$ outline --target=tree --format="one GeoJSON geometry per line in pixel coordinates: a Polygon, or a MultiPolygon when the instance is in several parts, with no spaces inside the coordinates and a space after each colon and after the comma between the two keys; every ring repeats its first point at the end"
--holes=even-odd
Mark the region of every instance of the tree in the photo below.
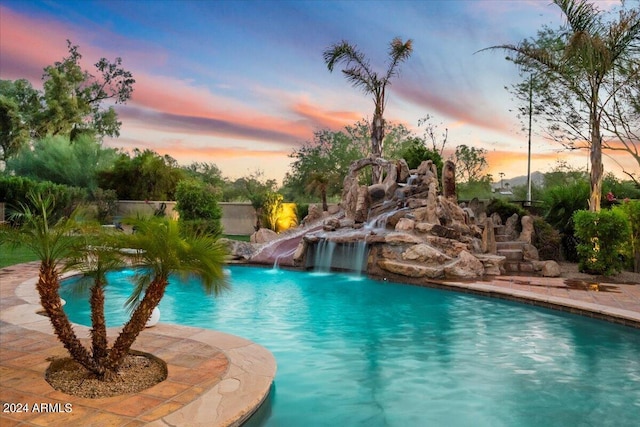
{"type": "Polygon", "coordinates": [[[199,181],[191,179],[187,179],[179,182],[176,189],[176,199],[177,203],[175,208],[179,213],[180,222],[183,226],[191,228],[196,234],[204,233],[216,236],[220,234],[222,230],[221,221],[222,211],[218,203],[219,192],[216,188],[199,181]]]}
{"type": "Polygon", "coordinates": [[[217,189],[222,189],[226,184],[221,171],[217,165],[213,163],[199,162],[194,162],[189,165],[182,167],[186,174],[204,183],[217,189]]]}
{"type": "Polygon", "coordinates": [[[256,221],[255,230],[258,231],[261,227],[262,210],[269,193],[275,192],[276,186],[277,184],[275,180],[271,179],[264,181],[263,178],[263,172],[258,170],[245,177],[238,179],[238,184],[242,187],[244,197],[250,201],[256,213],[256,221]]]}
{"type": "Polygon", "coordinates": [[[23,176],[42,181],[50,181],[55,183],[95,190],[98,186],[98,174],[102,171],[108,169],[117,157],[117,150],[109,148],[104,148],[100,142],[96,142],[90,135],[80,135],[72,144],[68,136],[47,137],[35,141],[32,147],[24,146],[17,154],[7,161],[7,170],[18,176],[23,176]]]}
{"type": "Polygon", "coordinates": [[[104,189],[114,189],[121,200],[174,200],[177,183],[183,178],[183,172],[178,166],[176,160],[167,155],[162,156],[149,149],[142,151],[134,148],[133,157],[126,153],[121,153],[110,168],[99,173],[98,178],[99,186],[104,189]]]}
{"type": "Polygon", "coordinates": [[[328,211],[327,194],[327,190],[329,183],[328,173],[319,172],[315,172],[309,177],[309,181],[306,188],[310,193],[320,193],[322,202],[322,209],[324,212],[328,211]]]}
{"type": "Polygon", "coordinates": [[[5,80],[0,80],[0,148],[2,151],[0,154],[0,160],[5,161],[21,150],[20,149],[29,142],[31,135],[31,131],[36,115],[41,107],[39,97],[39,93],[32,87],[31,83],[24,79],[21,79],[13,81],[5,80]]]}
{"type": "Polygon", "coordinates": [[[344,131],[332,131],[325,129],[314,132],[314,138],[293,151],[289,156],[294,159],[284,179],[284,186],[290,193],[292,199],[301,199],[308,202],[310,194],[308,186],[321,174],[326,182],[324,186],[326,197],[334,197],[341,193],[343,180],[346,175],[350,165],[354,161],[367,155],[361,151],[361,140],[354,136],[350,131],[355,129],[348,128],[344,131]]]}
{"type": "Polygon", "coordinates": [[[278,225],[278,221],[283,211],[283,196],[276,192],[268,191],[265,196],[261,210],[266,229],[267,228],[276,232],[279,232],[278,225]]]}
{"type": "MultiPolygon", "coordinates": [[[[537,103],[550,125],[548,130],[556,139],[570,137],[569,146],[582,148],[581,142],[586,144],[590,152],[590,191],[589,210],[600,211],[602,180],[603,176],[602,151],[603,146],[611,147],[614,143],[604,143],[603,130],[630,123],[622,112],[627,110],[615,107],[622,101],[634,102],[633,106],[637,106],[637,90],[640,80],[640,63],[638,53],[638,43],[640,39],[640,9],[623,9],[619,11],[617,20],[605,20],[604,13],[585,0],[554,0],[566,19],[566,24],[559,29],[543,28],[534,40],[525,40],[518,45],[506,44],[487,48],[505,50],[515,54],[513,61],[526,73],[535,73],[537,82],[535,86],[537,103]]],[[[637,140],[626,140],[630,145],[625,145],[630,153],[637,140]]]]}
{"type": "Polygon", "coordinates": [[[228,287],[223,270],[227,254],[225,247],[217,239],[204,235],[183,234],[176,220],[155,217],[147,219],[137,219],[129,221],[136,229],[135,233],[123,236],[123,244],[127,247],[137,250],[137,255],[134,259],[139,271],[135,289],[129,300],[133,311],[129,320],[124,326],[116,339],[105,360],[105,367],[112,372],[117,372],[118,367],[145,326],[154,309],[160,302],[169,283],[169,277],[174,274],[181,277],[194,276],[200,279],[205,290],[210,293],[217,294],[228,287]]]}
{"type": "Polygon", "coordinates": [[[182,235],[176,221],[161,218],[139,219],[130,221],[136,228],[136,233],[130,235],[118,234],[108,234],[102,227],[90,228],[78,223],[73,215],[53,223],[50,215],[55,203],[52,197],[31,193],[30,198],[36,210],[25,206],[20,214],[23,224],[19,229],[3,230],[0,242],[25,245],[37,254],[41,264],[37,287],[41,304],[53,327],[55,334],[74,360],[102,380],[116,379],[119,367],[148,320],[152,311],[159,303],[168,284],[169,274],[194,275],[201,280],[206,291],[217,294],[227,286],[222,268],[227,252],[218,240],[205,236],[182,235]],[[140,268],[135,288],[129,301],[133,310],[131,316],[109,349],[104,312],[104,289],[107,285],[105,272],[122,265],[126,261],[132,262],[140,268]],[[89,283],[92,327],[91,332],[91,350],[87,349],[78,338],[62,306],[59,294],[59,277],[61,272],[69,269],[80,270],[83,274],[82,280],[89,283]],[[135,248],[136,256],[126,260],[121,248],[135,248]],[[73,233],[83,227],[84,234],[73,233]]]}
{"type": "Polygon", "coordinates": [[[428,114],[417,122],[419,127],[424,125],[425,127],[423,138],[426,142],[431,142],[431,147],[430,151],[436,153],[441,157],[442,157],[448,138],[448,129],[446,128],[440,134],[439,125],[432,123],[433,117],[428,114]]]}
{"type": "Polygon", "coordinates": [[[416,169],[423,161],[430,160],[434,163],[438,171],[442,171],[443,165],[443,160],[439,152],[427,147],[424,140],[418,137],[414,137],[405,141],[401,148],[399,155],[399,157],[404,158],[410,169],[416,169]]]}
{"type": "MultiPolygon", "coordinates": [[[[363,53],[358,50],[356,46],[352,45],[345,41],[332,45],[323,52],[323,58],[330,72],[332,72],[336,64],[343,63],[345,67],[342,71],[346,78],[354,87],[362,89],[365,94],[373,96],[374,104],[374,113],[371,125],[371,147],[372,155],[376,158],[382,156],[385,124],[384,113],[386,105],[386,90],[391,78],[398,75],[400,64],[409,58],[413,50],[411,38],[404,43],[400,38],[395,38],[390,42],[389,53],[389,62],[385,73],[381,75],[374,71],[363,53]]],[[[380,178],[380,171],[377,167],[373,169],[373,181],[377,182],[380,178]]]]}
{"type": "Polygon", "coordinates": [[[97,77],[82,69],[79,62],[82,56],[78,51],[78,47],[67,40],[69,56],[44,69],[44,92],[42,98],[44,106],[37,120],[35,133],[38,138],[48,135],[65,135],[70,137],[73,142],[79,134],[89,134],[99,137],[107,136],[118,137],[121,124],[117,119],[117,114],[113,106],[106,108],[102,105],[106,100],[116,104],[125,103],[130,99],[135,81],[131,73],[120,66],[122,62],[120,57],[111,62],[103,57],[94,65],[98,74],[97,77]]]}
{"type": "Polygon", "coordinates": [[[470,147],[466,145],[458,145],[454,155],[454,160],[456,167],[456,180],[462,182],[477,182],[482,180],[486,176],[482,171],[488,166],[485,157],[487,150],[480,148],[470,147]]]}
{"type": "Polygon", "coordinates": [[[13,245],[21,245],[30,249],[40,259],[40,266],[38,280],[36,287],[40,298],[40,302],[51,324],[58,339],[67,350],[73,359],[92,372],[100,371],[95,361],[89,352],[83,345],[75,333],[72,325],[62,308],[59,292],[59,274],[65,267],[63,261],[71,256],[78,248],[80,241],[72,235],[77,226],[74,215],[55,220],[53,216],[56,202],[52,196],[31,192],[28,196],[29,204],[21,204],[18,211],[12,213],[12,219],[22,225],[16,229],[3,229],[0,243],[7,243],[13,245]]]}
{"type": "MultiPolygon", "coordinates": [[[[349,170],[350,165],[356,160],[366,157],[370,154],[370,128],[366,121],[361,120],[351,125],[345,126],[344,130],[336,131],[325,129],[314,132],[313,140],[306,142],[299,148],[294,150],[289,156],[294,159],[284,179],[284,191],[291,200],[309,201],[310,190],[309,185],[319,178],[318,174],[322,175],[322,180],[327,180],[324,185],[327,198],[339,197],[342,191],[343,181],[349,170]]],[[[393,159],[398,159],[404,157],[405,150],[414,139],[421,139],[413,135],[404,125],[385,122],[385,139],[383,157],[393,159]]],[[[363,170],[363,182],[367,172],[363,170]]],[[[420,140],[423,145],[424,141],[420,140]]]]}

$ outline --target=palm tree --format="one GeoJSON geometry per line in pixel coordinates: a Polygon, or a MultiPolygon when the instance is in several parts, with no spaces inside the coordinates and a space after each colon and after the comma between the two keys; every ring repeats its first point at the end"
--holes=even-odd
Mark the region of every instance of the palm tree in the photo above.
{"type": "Polygon", "coordinates": [[[217,294],[227,287],[223,267],[227,255],[225,247],[217,240],[206,235],[184,236],[176,220],[157,218],[131,220],[131,224],[135,227],[136,233],[124,237],[127,247],[138,251],[133,261],[140,268],[136,288],[129,301],[133,309],[133,313],[114,343],[105,360],[105,366],[108,371],[117,372],[118,368],[139,334],[144,328],[154,309],[160,302],[169,283],[169,275],[178,274],[184,277],[191,275],[199,278],[207,292],[217,294]]]}
{"type": "Polygon", "coordinates": [[[585,0],[554,0],[566,18],[567,28],[557,32],[547,29],[539,34],[539,39],[533,42],[526,40],[518,45],[505,44],[488,48],[514,52],[517,56],[512,60],[526,71],[539,71],[538,75],[546,80],[545,89],[560,88],[560,99],[567,101],[564,106],[568,112],[566,122],[570,130],[579,133],[578,122],[581,118],[587,123],[588,133],[584,138],[589,143],[591,168],[589,210],[600,211],[603,174],[601,128],[603,119],[607,114],[607,109],[615,100],[617,94],[638,79],[637,49],[640,36],[640,10],[621,11],[618,20],[608,24],[603,23],[600,10],[585,0]],[[579,108],[575,108],[576,104],[584,105],[587,114],[583,117],[579,108]]]}
{"type": "MultiPolygon", "coordinates": [[[[411,38],[404,43],[400,38],[396,37],[390,43],[389,52],[389,63],[386,72],[380,77],[372,68],[365,56],[353,45],[344,40],[331,46],[323,52],[323,59],[331,73],[337,63],[343,63],[345,67],[342,71],[346,78],[354,87],[362,89],[365,94],[373,96],[374,104],[374,113],[371,125],[371,139],[372,155],[376,158],[381,157],[384,134],[384,112],[386,104],[386,90],[391,78],[399,74],[399,65],[410,57],[413,50],[411,38]]],[[[381,177],[380,168],[373,168],[373,182],[378,182],[381,177]]]]}
{"type": "Polygon", "coordinates": [[[329,185],[329,178],[326,173],[319,172],[315,172],[310,175],[309,181],[307,185],[306,190],[312,193],[317,191],[321,193],[323,211],[325,212],[328,211],[327,196],[327,189],[329,185]]]}
{"type": "Polygon", "coordinates": [[[40,267],[38,280],[36,287],[40,297],[40,302],[53,327],[54,332],[59,340],[68,351],[72,358],[89,370],[94,371],[99,370],[94,359],[80,341],[63,309],[59,294],[60,280],[60,274],[66,267],[63,261],[78,250],[83,241],[73,234],[77,226],[75,219],[77,211],[70,216],[54,220],[55,199],[50,195],[43,195],[31,192],[27,196],[27,203],[21,203],[18,210],[11,215],[11,219],[21,224],[17,229],[3,230],[1,242],[16,246],[21,245],[28,248],[35,253],[40,261],[40,267]]]}
{"type": "Polygon", "coordinates": [[[107,284],[106,273],[118,269],[126,265],[125,255],[120,249],[120,235],[111,233],[101,227],[84,226],[82,229],[84,244],[78,247],[65,262],[66,268],[71,268],[79,270],[83,273],[78,283],[81,286],[88,286],[90,290],[91,332],[91,353],[96,366],[92,368],[86,367],[100,378],[104,378],[110,376],[105,367],[105,361],[108,354],[108,340],[104,307],[105,299],[105,288],[107,284]]]}
{"type": "Polygon", "coordinates": [[[16,230],[2,231],[1,242],[24,245],[37,254],[41,262],[40,272],[37,287],[42,305],[53,327],[55,333],[72,358],[100,379],[107,380],[114,378],[122,362],[163,296],[171,274],[193,275],[201,279],[206,291],[217,294],[227,286],[223,272],[226,250],[217,240],[206,235],[193,236],[181,234],[177,221],[164,218],[137,219],[130,221],[137,231],[134,235],[110,234],[100,227],[95,228],[78,223],[75,219],[76,214],[61,219],[55,222],[51,221],[54,204],[53,197],[30,194],[27,199],[35,208],[24,204],[20,213],[12,216],[23,224],[16,230]],[[141,268],[136,288],[130,300],[133,310],[131,317],[110,349],[108,343],[104,310],[104,289],[107,284],[106,273],[115,268],[122,266],[125,261],[133,262],[141,268]],[[63,309],[59,295],[60,273],[70,269],[80,269],[84,274],[81,281],[89,283],[91,315],[91,352],[81,343],[63,309]],[[127,257],[120,248],[130,248],[135,250],[134,255],[127,257]]]}

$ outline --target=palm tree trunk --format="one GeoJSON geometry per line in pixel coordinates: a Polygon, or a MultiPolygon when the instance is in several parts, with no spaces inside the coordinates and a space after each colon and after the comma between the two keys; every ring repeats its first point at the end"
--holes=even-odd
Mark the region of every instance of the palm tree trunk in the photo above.
{"type": "Polygon", "coordinates": [[[55,333],[59,340],[68,351],[71,357],[92,373],[97,371],[97,366],[87,350],[82,344],[76,335],[70,322],[62,307],[58,291],[59,287],[59,277],[55,267],[43,263],[40,267],[39,278],[36,287],[40,296],[40,301],[42,306],[50,321],[55,333]]]}
{"type": "Polygon", "coordinates": [[[601,140],[599,139],[596,143],[595,139],[592,143],[590,154],[591,167],[590,176],[590,182],[591,190],[589,204],[589,210],[593,212],[599,212],[601,205],[601,199],[603,175],[602,153],[601,148],[601,140]]]}
{"type": "MultiPolygon", "coordinates": [[[[384,121],[381,114],[376,112],[373,119],[372,124],[372,133],[371,137],[372,141],[372,156],[375,158],[380,158],[382,154],[382,143],[384,136],[384,121]]],[[[372,183],[375,184],[379,183],[381,180],[382,171],[379,165],[373,165],[372,170],[372,183]]]]}
{"type": "Polygon", "coordinates": [[[142,300],[136,308],[130,319],[124,326],[111,349],[105,362],[105,368],[113,373],[117,372],[119,366],[128,353],[131,347],[140,333],[144,328],[150,317],[154,308],[159,304],[164,294],[168,281],[167,277],[163,277],[153,280],[148,287],[142,300]]]}
{"type": "Polygon", "coordinates": [[[104,309],[105,296],[103,286],[96,279],[96,283],[92,287],[90,300],[92,327],[91,331],[92,343],[92,352],[94,361],[97,365],[102,366],[104,360],[108,354],[108,343],[105,318],[104,309]]]}
{"type": "Polygon", "coordinates": [[[328,206],[327,199],[326,190],[324,187],[321,192],[322,201],[323,211],[324,212],[328,211],[328,206]]]}
{"type": "Polygon", "coordinates": [[[590,191],[589,210],[593,212],[599,212],[601,207],[601,199],[603,175],[602,152],[602,138],[600,132],[600,122],[597,116],[597,93],[593,96],[594,100],[591,109],[591,136],[590,159],[591,166],[590,177],[590,191]]]}

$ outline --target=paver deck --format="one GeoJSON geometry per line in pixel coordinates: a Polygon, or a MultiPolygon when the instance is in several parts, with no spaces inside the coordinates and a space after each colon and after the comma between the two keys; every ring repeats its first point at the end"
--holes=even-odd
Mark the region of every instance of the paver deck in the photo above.
{"type": "MultiPolygon", "coordinates": [[[[0,269],[0,401],[8,403],[50,403],[71,404],[72,412],[40,413],[0,413],[1,426],[136,426],[197,425],[217,426],[238,425],[266,398],[275,374],[275,361],[270,352],[247,340],[218,332],[174,325],[161,324],[144,332],[136,342],[135,348],[155,354],[167,362],[169,377],[164,382],[137,394],[104,399],[85,399],[73,397],[54,390],[43,380],[48,358],[66,356],[65,351],[53,335],[47,319],[34,313],[38,303],[34,285],[38,270],[37,262],[0,269]]],[[[509,276],[498,276],[482,282],[434,282],[434,286],[519,301],[568,311],[640,328],[640,284],[593,283],[556,278],[509,276]]],[[[79,334],[88,334],[88,328],[78,327],[79,334]]]]}
{"type": "MultiPolygon", "coordinates": [[[[219,332],[175,325],[159,324],[143,332],[136,341],[134,349],[151,353],[167,362],[168,376],[166,380],[139,393],[108,398],[90,399],[71,396],[53,389],[44,379],[44,374],[52,358],[69,356],[55,337],[47,318],[36,313],[39,307],[35,286],[39,263],[29,263],[0,269],[0,401],[3,407],[0,413],[1,427],[20,426],[165,426],[169,425],[208,426],[222,426],[239,425],[256,410],[268,395],[276,372],[276,363],[271,353],[262,347],[248,340],[219,332]],[[46,412],[33,410],[36,403],[38,409],[43,408],[46,412]],[[24,404],[28,404],[28,412],[24,411],[24,404]]],[[[79,337],[88,338],[88,328],[76,324],[75,329],[79,337]]],[[[109,329],[110,337],[117,333],[116,329],[109,329]]]]}

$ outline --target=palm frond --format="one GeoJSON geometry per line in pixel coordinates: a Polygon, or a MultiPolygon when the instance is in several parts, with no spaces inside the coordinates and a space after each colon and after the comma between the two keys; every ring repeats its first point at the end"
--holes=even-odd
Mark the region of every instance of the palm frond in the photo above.
{"type": "Polygon", "coordinates": [[[387,82],[394,76],[398,76],[398,66],[410,57],[413,51],[413,42],[410,38],[404,43],[398,36],[390,42],[389,52],[390,61],[384,81],[387,82]]]}

